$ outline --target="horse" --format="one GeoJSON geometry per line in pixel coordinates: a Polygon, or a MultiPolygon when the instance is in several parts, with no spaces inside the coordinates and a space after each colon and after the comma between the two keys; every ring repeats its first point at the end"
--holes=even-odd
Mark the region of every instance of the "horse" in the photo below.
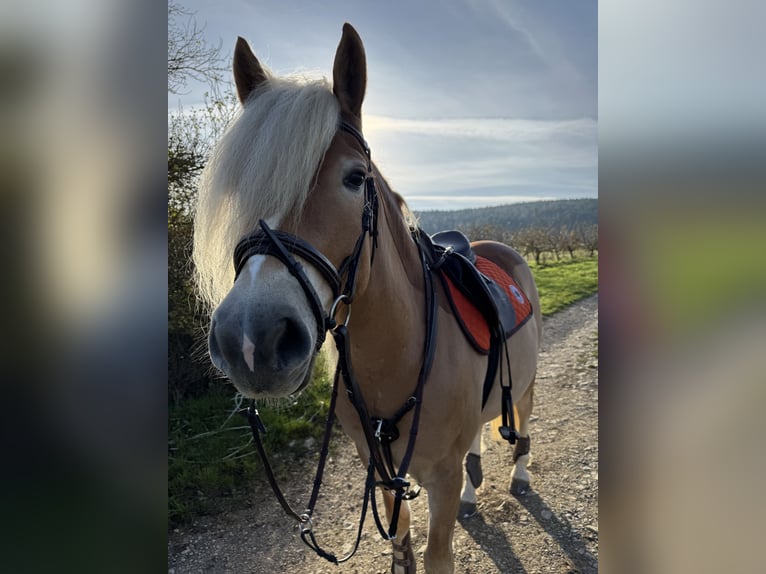
{"type": "MultiPolygon", "coordinates": [[[[454,572],[453,533],[459,513],[470,514],[478,508],[476,490],[481,483],[481,437],[484,424],[500,415],[502,399],[501,371],[494,377],[485,407],[481,392],[489,358],[468,344],[445,297],[445,286],[434,278],[416,237],[423,235],[402,196],[393,191],[376,166],[362,134],[362,108],[367,78],[366,54],[359,33],[347,22],[335,55],[332,80],[276,76],[260,63],[245,40],[238,38],[233,59],[233,75],[241,107],[215,147],[201,178],[194,222],[193,258],[199,294],[212,311],[208,340],[210,360],[245,397],[257,399],[294,395],[310,384],[314,362],[330,329],[345,365],[343,375],[354,383],[337,397],[337,418],[381,490],[393,546],[392,573],[415,573],[415,558],[410,543],[409,483],[394,470],[404,468],[428,493],[429,528],[423,568],[430,574],[454,572]],[[373,441],[380,438],[380,421],[396,416],[398,440],[390,440],[384,458],[373,441]]],[[[529,489],[529,421],[542,327],[538,291],[525,259],[510,247],[490,240],[471,243],[473,252],[493,262],[511,275],[530,300],[534,315],[510,338],[504,354],[512,376],[512,415],[519,424],[511,478],[512,494],[529,489]]]]}

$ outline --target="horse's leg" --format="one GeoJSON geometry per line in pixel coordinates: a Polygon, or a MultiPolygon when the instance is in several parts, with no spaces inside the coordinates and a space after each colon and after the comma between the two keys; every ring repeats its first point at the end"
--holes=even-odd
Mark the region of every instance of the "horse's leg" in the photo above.
{"type": "Polygon", "coordinates": [[[434,475],[439,478],[427,485],[429,510],[429,532],[427,546],[424,557],[425,570],[427,574],[454,574],[454,555],[452,549],[452,541],[458,509],[460,504],[460,492],[462,481],[461,459],[456,459],[446,464],[439,465],[434,475]]]}
{"type": "Polygon", "coordinates": [[[529,449],[530,451],[529,421],[533,404],[533,396],[534,380],[530,385],[521,399],[514,407],[519,425],[518,438],[514,449],[513,456],[514,465],[511,475],[512,478],[510,490],[513,495],[524,495],[529,491],[530,479],[527,469],[530,460],[529,449]]]}
{"type": "MultiPolygon", "coordinates": [[[[393,549],[392,574],[416,574],[416,569],[415,557],[411,547],[411,541],[409,529],[410,525],[410,509],[407,501],[403,500],[401,504],[397,528],[397,535],[396,540],[392,541],[393,549]]],[[[390,523],[393,514],[394,504],[394,496],[392,492],[381,488],[387,517],[390,523]]]]}
{"type": "Polygon", "coordinates": [[[480,427],[472,443],[466,458],[465,463],[466,474],[463,491],[460,498],[460,505],[458,515],[459,518],[464,518],[472,516],[477,512],[477,502],[476,489],[480,487],[483,481],[483,476],[481,464],[481,450],[482,428],[480,427]]]}

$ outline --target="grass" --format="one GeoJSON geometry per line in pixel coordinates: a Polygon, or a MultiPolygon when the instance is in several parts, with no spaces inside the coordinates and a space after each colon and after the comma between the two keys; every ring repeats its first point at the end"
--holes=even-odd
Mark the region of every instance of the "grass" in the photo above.
{"type": "MultiPolygon", "coordinates": [[[[230,415],[236,406],[231,394],[198,397],[185,400],[169,409],[168,475],[169,523],[171,527],[212,511],[216,500],[235,496],[251,486],[263,470],[253,445],[251,432],[246,420],[238,414],[230,415]]],[[[324,430],[332,383],[323,364],[318,364],[312,384],[297,398],[278,401],[259,411],[268,432],[263,436],[267,452],[279,454],[271,463],[278,465],[274,472],[279,472],[280,459],[303,458],[307,451],[306,440],[312,438],[319,442],[324,430]]],[[[325,360],[321,355],[317,362],[325,360]]]]}
{"type": "MultiPolygon", "coordinates": [[[[169,409],[169,458],[168,471],[169,523],[170,527],[187,522],[196,516],[209,513],[221,506],[221,500],[235,498],[249,490],[263,472],[253,445],[249,427],[243,417],[231,414],[235,407],[231,393],[187,399],[169,409]]],[[[261,409],[261,416],[268,430],[263,440],[268,452],[277,454],[271,461],[278,475],[285,470],[280,461],[305,458],[308,450],[306,440],[310,438],[320,442],[328,407],[332,383],[323,364],[319,364],[313,382],[298,398],[276,402],[261,409]]],[[[550,315],[597,290],[597,258],[583,258],[572,261],[566,260],[531,266],[540,292],[543,315],[550,315]]]]}
{"type": "Polygon", "coordinates": [[[598,291],[598,257],[586,257],[572,260],[566,259],[547,263],[537,266],[533,261],[530,264],[540,295],[542,314],[546,316],[553,314],[573,303],[598,291]]]}

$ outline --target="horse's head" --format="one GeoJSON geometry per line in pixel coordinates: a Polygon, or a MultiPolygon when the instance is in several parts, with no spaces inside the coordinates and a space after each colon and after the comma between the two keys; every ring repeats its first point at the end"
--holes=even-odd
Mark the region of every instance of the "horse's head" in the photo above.
{"type": "MultiPolygon", "coordinates": [[[[215,308],[210,326],[209,349],[213,364],[230,378],[240,392],[249,397],[280,397],[299,391],[310,382],[313,363],[325,326],[318,324],[317,305],[326,317],[337,294],[315,264],[295,252],[291,255],[301,264],[316,295],[315,301],[282,260],[257,247],[239,261],[239,272],[235,280],[231,260],[236,246],[251,236],[253,245],[267,237],[266,228],[283,232],[281,243],[289,248],[296,238],[310,245],[339,270],[358,243],[366,201],[366,179],[371,176],[371,165],[362,143],[351,131],[337,129],[341,121],[361,131],[361,108],[366,86],[366,60],[361,40],[353,28],[346,23],[334,62],[332,91],[325,81],[311,82],[275,78],[259,62],[243,38],[237,41],[233,65],[235,81],[242,110],[220,141],[204,173],[196,217],[194,255],[201,293],[215,308]]],[[[371,241],[362,242],[356,279],[356,296],[363,292],[369,279],[371,241]]]]}

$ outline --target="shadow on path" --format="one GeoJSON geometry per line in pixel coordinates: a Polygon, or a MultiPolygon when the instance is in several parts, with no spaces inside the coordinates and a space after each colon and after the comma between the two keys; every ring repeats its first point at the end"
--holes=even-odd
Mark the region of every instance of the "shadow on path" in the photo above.
{"type": "Polygon", "coordinates": [[[459,518],[458,521],[464,529],[493,561],[501,573],[527,574],[526,570],[513,553],[512,547],[505,534],[500,528],[486,523],[483,516],[479,513],[467,518],[459,518]]]}
{"type": "Polygon", "coordinates": [[[584,539],[572,526],[566,518],[560,518],[540,497],[536,492],[532,491],[525,496],[514,497],[534,518],[539,524],[560,547],[569,558],[579,574],[589,574],[598,572],[597,559],[588,550],[584,539]]]}
{"type": "MultiPolygon", "coordinates": [[[[570,522],[565,518],[561,518],[533,491],[524,496],[514,497],[532,516],[551,538],[559,546],[569,559],[573,569],[569,573],[586,574],[594,574],[598,572],[598,561],[588,549],[582,535],[575,531],[570,522]]],[[[459,518],[459,522],[465,530],[495,563],[499,571],[517,574],[527,574],[526,570],[513,551],[512,545],[504,531],[496,526],[487,523],[481,513],[468,518],[459,518]]]]}

